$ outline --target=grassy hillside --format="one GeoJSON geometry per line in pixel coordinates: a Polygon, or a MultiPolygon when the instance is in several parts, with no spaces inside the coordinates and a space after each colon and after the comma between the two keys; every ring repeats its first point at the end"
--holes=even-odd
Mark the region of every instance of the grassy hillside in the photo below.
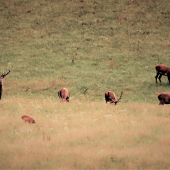
{"type": "Polygon", "coordinates": [[[73,100],[76,97],[87,100],[104,101],[104,92],[107,90],[112,90],[119,96],[121,89],[124,93],[123,102],[133,101],[142,102],[158,102],[154,94],[161,91],[168,91],[169,89],[166,76],[162,78],[162,86],[156,87],[154,78],[155,74],[155,65],[159,63],[170,65],[169,61],[170,45],[169,38],[170,26],[170,12],[169,8],[170,4],[168,0],[161,1],[147,0],[149,1],[137,0],[133,1],[119,0],[96,0],[61,0],[38,0],[34,1],[22,0],[0,0],[0,54],[1,63],[0,72],[5,72],[8,66],[12,71],[5,81],[3,98],[13,96],[38,97],[45,98],[49,97],[56,98],[57,91],[64,86],[69,88],[73,100]],[[85,96],[83,93],[86,88],[89,88],[85,96]]]}
{"type": "Polygon", "coordinates": [[[5,169],[78,169],[169,169],[170,145],[170,117],[169,106],[158,106],[158,100],[154,93],[169,91],[170,87],[166,77],[162,77],[162,85],[155,83],[155,65],[159,63],[170,66],[169,58],[170,50],[170,0],[161,0],[0,0],[0,74],[10,68],[11,73],[4,78],[4,89],[0,106],[0,139],[0,168],[5,169]],[[104,93],[108,90],[114,91],[118,97],[123,90],[122,102],[116,106],[105,104],[104,93]],[[56,93],[63,87],[67,87],[71,94],[70,103],[60,103],[56,93]],[[35,118],[36,124],[24,123],[20,117],[25,114],[35,118]],[[87,87],[87,93],[83,94],[87,87]]]}

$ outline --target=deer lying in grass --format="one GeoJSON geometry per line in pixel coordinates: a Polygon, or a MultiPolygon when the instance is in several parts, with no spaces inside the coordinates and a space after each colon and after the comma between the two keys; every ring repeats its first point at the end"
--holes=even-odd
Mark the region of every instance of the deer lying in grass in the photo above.
{"type": "Polygon", "coordinates": [[[21,118],[26,122],[33,123],[35,123],[35,120],[29,116],[25,115],[24,114],[21,118]]]}
{"type": "Polygon", "coordinates": [[[2,74],[0,77],[0,101],[1,99],[3,88],[3,79],[6,75],[10,73],[10,70],[7,70],[9,71],[5,74],[2,74]]]}
{"type": "Polygon", "coordinates": [[[69,90],[66,88],[62,88],[58,93],[59,98],[63,99],[61,100],[64,101],[69,102],[69,96],[70,98],[69,90]]]}
{"type": "Polygon", "coordinates": [[[157,77],[161,83],[161,79],[162,75],[167,76],[168,77],[169,85],[170,83],[170,67],[164,65],[158,64],[157,66],[156,64],[155,70],[156,68],[156,73],[157,73],[155,77],[156,81],[157,84],[157,77]]]}
{"type": "Polygon", "coordinates": [[[163,93],[154,94],[158,96],[158,100],[160,101],[159,105],[170,104],[170,93],[166,92],[161,92],[163,93]]]}
{"type": "Polygon", "coordinates": [[[120,103],[120,101],[122,98],[123,92],[121,92],[121,94],[118,100],[117,101],[115,93],[111,91],[107,91],[106,93],[105,91],[105,99],[107,104],[107,102],[114,103],[116,105],[119,101],[120,103]]]}

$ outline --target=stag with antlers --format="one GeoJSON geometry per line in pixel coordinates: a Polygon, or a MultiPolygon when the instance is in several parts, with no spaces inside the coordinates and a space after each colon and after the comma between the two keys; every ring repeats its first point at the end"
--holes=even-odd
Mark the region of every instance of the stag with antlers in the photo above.
{"type": "Polygon", "coordinates": [[[119,101],[120,103],[120,101],[122,98],[123,92],[121,92],[121,94],[118,100],[117,101],[115,93],[111,91],[107,91],[106,93],[105,91],[105,99],[107,104],[107,102],[114,103],[116,105],[119,101]]]}
{"type": "Polygon", "coordinates": [[[1,99],[3,88],[3,78],[10,73],[10,70],[8,68],[8,72],[6,74],[2,74],[0,77],[0,101],[1,99]]]}

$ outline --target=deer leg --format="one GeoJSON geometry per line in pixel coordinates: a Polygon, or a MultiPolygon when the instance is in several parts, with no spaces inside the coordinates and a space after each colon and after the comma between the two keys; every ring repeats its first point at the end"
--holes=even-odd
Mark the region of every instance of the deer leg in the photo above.
{"type": "Polygon", "coordinates": [[[67,96],[66,101],[69,102],[69,96],[67,96]]]}
{"type": "Polygon", "coordinates": [[[170,75],[168,75],[168,80],[170,85],[170,75]]]}
{"type": "Polygon", "coordinates": [[[164,105],[164,102],[160,101],[159,105],[164,105]]]}
{"type": "Polygon", "coordinates": [[[163,99],[163,98],[159,96],[158,98],[160,102],[159,105],[164,105],[165,103],[165,99],[163,99]]]}
{"type": "Polygon", "coordinates": [[[158,78],[161,83],[161,80],[162,74],[160,74],[158,78]]]}
{"type": "Polygon", "coordinates": [[[156,82],[157,84],[157,80],[159,73],[157,73],[156,77],[155,75],[156,82]]]}

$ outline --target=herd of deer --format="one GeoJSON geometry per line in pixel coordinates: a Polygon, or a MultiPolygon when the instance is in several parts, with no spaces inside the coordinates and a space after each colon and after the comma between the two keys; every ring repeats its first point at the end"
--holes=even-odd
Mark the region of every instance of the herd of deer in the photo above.
{"type": "MultiPolygon", "coordinates": [[[[155,75],[156,82],[157,84],[157,77],[159,80],[161,84],[161,79],[162,75],[167,76],[169,81],[169,85],[170,83],[170,67],[164,65],[158,64],[158,66],[157,64],[155,68],[156,70],[156,77],[155,75]]],[[[115,93],[111,91],[107,91],[106,93],[105,91],[105,100],[107,104],[107,102],[114,103],[115,105],[121,100],[123,93],[122,91],[121,94],[118,100],[117,101],[115,93]]],[[[157,95],[160,102],[159,105],[170,104],[170,93],[166,92],[162,92],[162,93],[155,94],[157,95]]],[[[70,97],[68,89],[64,88],[62,88],[58,93],[59,98],[62,98],[62,102],[63,101],[69,102],[69,95],[70,97]]]]}
{"type": "MultiPolygon", "coordinates": [[[[167,76],[170,85],[170,67],[163,65],[159,64],[155,66],[156,72],[156,77],[155,75],[156,82],[157,84],[157,77],[159,80],[161,84],[161,79],[162,75],[167,76]]],[[[122,91],[121,94],[118,100],[117,101],[115,93],[111,91],[107,91],[106,93],[105,91],[105,100],[107,104],[107,102],[114,103],[115,105],[121,100],[123,93],[122,91]]],[[[164,92],[156,94],[157,95],[160,102],[159,105],[170,104],[170,93],[168,92],[164,92]]],[[[62,101],[70,102],[69,101],[70,94],[68,89],[66,88],[62,88],[58,93],[59,99],[60,97],[62,101]]],[[[3,81],[4,77],[10,73],[10,70],[8,70],[8,72],[0,76],[0,101],[1,99],[3,88],[3,81]]],[[[26,115],[24,115],[21,117],[25,122],[34,123],[35,123],[35,120],[32,118],[26,115]]]]}

